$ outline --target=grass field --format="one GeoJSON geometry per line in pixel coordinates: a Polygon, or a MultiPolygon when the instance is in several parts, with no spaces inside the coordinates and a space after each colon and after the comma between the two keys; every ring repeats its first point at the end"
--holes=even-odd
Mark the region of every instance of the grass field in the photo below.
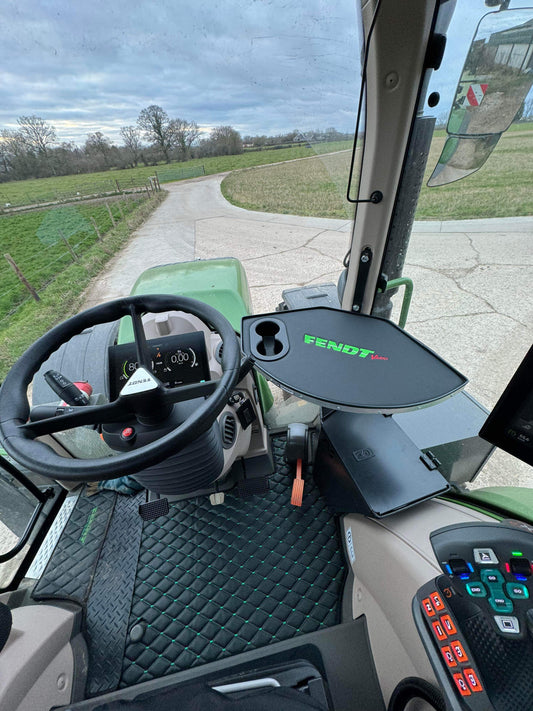
{"type": "Polygon", "coordinates": [[[299,146],[276,150],[272,149],[254,152],[248,152],[238,155],[204,158],[166,165],[142,167],[80,175],[63,176],[23,181],[17,181],[0,184],[0,209],[10,206],[29,205],[41,202],[54,202],[60,200],[75,199],[79,197],[117,191],[117,183],[124,190],[144,185],[148,179],[157,172],[164,174],[169,167],[182,170],[203,166],[206,174],[213,174],[232,170],[321,154],[350,148],[350,141],[317,144],[312,147],[299,146]]]}
{"type": "MultiPolygon", "coordinates": [[[[437,188],[427,188],[425,184],[437,161],[444,144],[444,132],[433,139],[425,177],[416,215],[417,219],[440,220],[533,215],[533,173],[531,169],[533,152],[533,124],[518,124],[516,131],[503,136],[489,160],[478,172],[461,181],[437,188]]],[[[349,168],[350,152],[344,152],[336,155],[257,169],[234,172],[223,180],[222,190],[225,197],[237,206],[260,211],[346,219],[353,214],[352,207],[344,198],[349,168]]]]}
{"type": "MultiPolygon", "coordinates": [[[[78,207],[79,213],[77,219],[85,220],[89,214],[98,216],[102,239],[97,241],[95,233],[81,245],[83,232],[76,233],[68,240],[80,251],[78,261],[65,262],[63,256],[57,260],[55,278],[48,277],[49,283],[39,291],[41,301],[37,302],[27,297],[14,312],[0,320],[0,381],[4,378],[11,365],[34,340],[60,321],[77,312],[81,304],[81,295],[91,280],[101,271],[105,264],[128,240],[133,230],[137,228],[164,198],[164,193],[158,193],[154,198],[134,200],[122,207],[125,218],[118,220],[116,227],[112,227],[106,207],[87,204],[85,213],[78,207]]],[[[41,252],[49,259],[51,255],[39,239],[37,222],[40,216],[41,225],[50,219],[51,210],[43,210],[14,218],[0,218],[0,225],[7,220],[18,220],[28,231],[17,233],[21,245],[16,245],[16,236],[10,244],[12,256],[18,255],[28,278],[33,278],[35,285],[47,268],[42,259],[41,252]],[[25,261],[21,254],[27,253],[33,249],[32,261],[25,261]]],[[[0,238],[3,247],[6,231],[0,238]]],[[[119,212],[116,204],[113,208],[114,215],[119,212]]],[[[68,252],[59,244],[58,249],[68,252]]],[[[1,284],[7,272],[3,272],[1,284]]],[[[65,230],[68,222],[62,223],[65,230]]]]}
{"type": "Polygon", "coordinates": [[[109,202],[109,210],[103,202],[90,202],[86,204],[72,205],[8,216],[0,217],[0,244],[2,248],[0,256],[0,321],[11,311],[28,298],[28,292],[4,257],[6,253],[11,256],[31,286],[38,291],[44,287],[59,273],[78,259],[99,240],[94,224],[101,235],[106,233],[113,227],[111,215],[118,224],[149,198],[137,196],[133,198],[109,202]]]}

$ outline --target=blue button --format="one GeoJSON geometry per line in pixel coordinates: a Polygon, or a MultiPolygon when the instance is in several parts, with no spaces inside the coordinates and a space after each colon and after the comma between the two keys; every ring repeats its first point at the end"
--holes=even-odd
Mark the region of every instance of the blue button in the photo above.
{"type": "Polygon", "coordinates": [[[509,599],[504,596],[497,596],[493,597],[489,597],[489,603],[494,611],[504,613],[511,613],[513,610],[513,603],[509,599]]]}
{"type": "Polygon", "coordinates": [[[526,586],[522,584],[518,583],[506,583],[506,589],[508,596],[512,599],[529,599],[529,592],[526,586]]]}
{"type": "Polygon", "coordinates": [[[487,593],[485,588],[483,584],[478,582],[477,583],[473,582],[466,583],[466,588],[469,595],[473,597],[486,597],[487,593]]]}

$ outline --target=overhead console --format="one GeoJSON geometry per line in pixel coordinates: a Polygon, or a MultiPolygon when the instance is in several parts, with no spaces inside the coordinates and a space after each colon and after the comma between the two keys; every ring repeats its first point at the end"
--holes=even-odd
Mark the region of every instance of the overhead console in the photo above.
{"type": "Polygon", "coordinates": [[[375,517],[385,516],[447,491],[448,483],[438,470],[438,464],[420,451],[398,423],[387,415],[420,409],[442,401],[461,390],[467,379],[428,348],[388,320],[325,307],[318,307],[246,317],[242,321],[242,348],[264,375],[284,389],[323,407],[320,439],[314,467],[314,476],[330,507],[337,512],[356,512],[375,517]]]}
{"type": "Polygon", "coordinates": [[[432,533],[430,540],[443,574],[420,588],[413,602],[413,613],[417,627],[439,681],[446,694],[450,709],[490,711],[533,711],[533,528],[516,520],[499,523],[470,523],[444,527],[432,533]]]}

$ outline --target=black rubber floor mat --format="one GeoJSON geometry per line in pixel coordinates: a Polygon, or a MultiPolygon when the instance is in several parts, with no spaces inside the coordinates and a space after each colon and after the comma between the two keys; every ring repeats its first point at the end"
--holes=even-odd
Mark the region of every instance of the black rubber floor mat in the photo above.
{"type": "Polygon", "coordinates": [[[88,597],[101,549],[105,539],[117,495],[113,492],[104,491],[89,497],[81,493],[43,574],[35,588],[32,596],[35,600],[52,599],[67,599],[84,604],[88,597]]]}
{"type": "Polygon", "coordinates": [[[207,497],[171,505],[170,515],[145,523],[130,620],[130,634],[125,651],[121,687],[162,676],[327,627],[337,623],[344,575],[344,563],[335,523],[310,476],[306,474],[303,507],[297,508],[290,506],[292,477],[282,458],[284,440],[276,439],[274,445],[276,471],[270,481],[270,490],[265,496],[244,500],[228,493],[224,505],[211,506],[207,497]]]}
{"type": "Polygon", "coordinates": [[[86,688],[87,696],[93,696],[116,688],[120,680],[130,612],[130,601],[132,597],[142,531],[142,520],[138,512],[139,505],[144,502],[146,492],[142,491],[135,496],[118,496],[104,544],[99,558],[86,608],[86,627],[89,658],[89,668],[86,688]]]}

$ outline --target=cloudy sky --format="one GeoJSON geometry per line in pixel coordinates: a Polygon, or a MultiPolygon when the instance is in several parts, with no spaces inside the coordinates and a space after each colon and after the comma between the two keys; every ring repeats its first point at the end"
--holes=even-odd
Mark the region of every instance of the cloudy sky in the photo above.
{"type": "MultiPolygon", "coordinates": [[[[99,130],[118,142],[119,127],[134,124],[141,109],[153,103],[161,105],[170,116],[197,122],[205,132],[216,125],[231,124],[244,134],[274,134],[290,130],[334,127],[342,131],[353,131],[357,97],[359,42],[355,0],[155,0],[88,0],[2,0],[0,11],[0,63],[1,71],[0,128],[15,128],[17,116],[35,114],[55,125],[60,140],[84,141],[88,132],[99,130]]],[[[447,49],[447,63],[434,85],[444,95],[438,114],[447,111],[477,18],[484,9],[483,0],[460,0],[453,26],[456,35],[447,49]]]]}

